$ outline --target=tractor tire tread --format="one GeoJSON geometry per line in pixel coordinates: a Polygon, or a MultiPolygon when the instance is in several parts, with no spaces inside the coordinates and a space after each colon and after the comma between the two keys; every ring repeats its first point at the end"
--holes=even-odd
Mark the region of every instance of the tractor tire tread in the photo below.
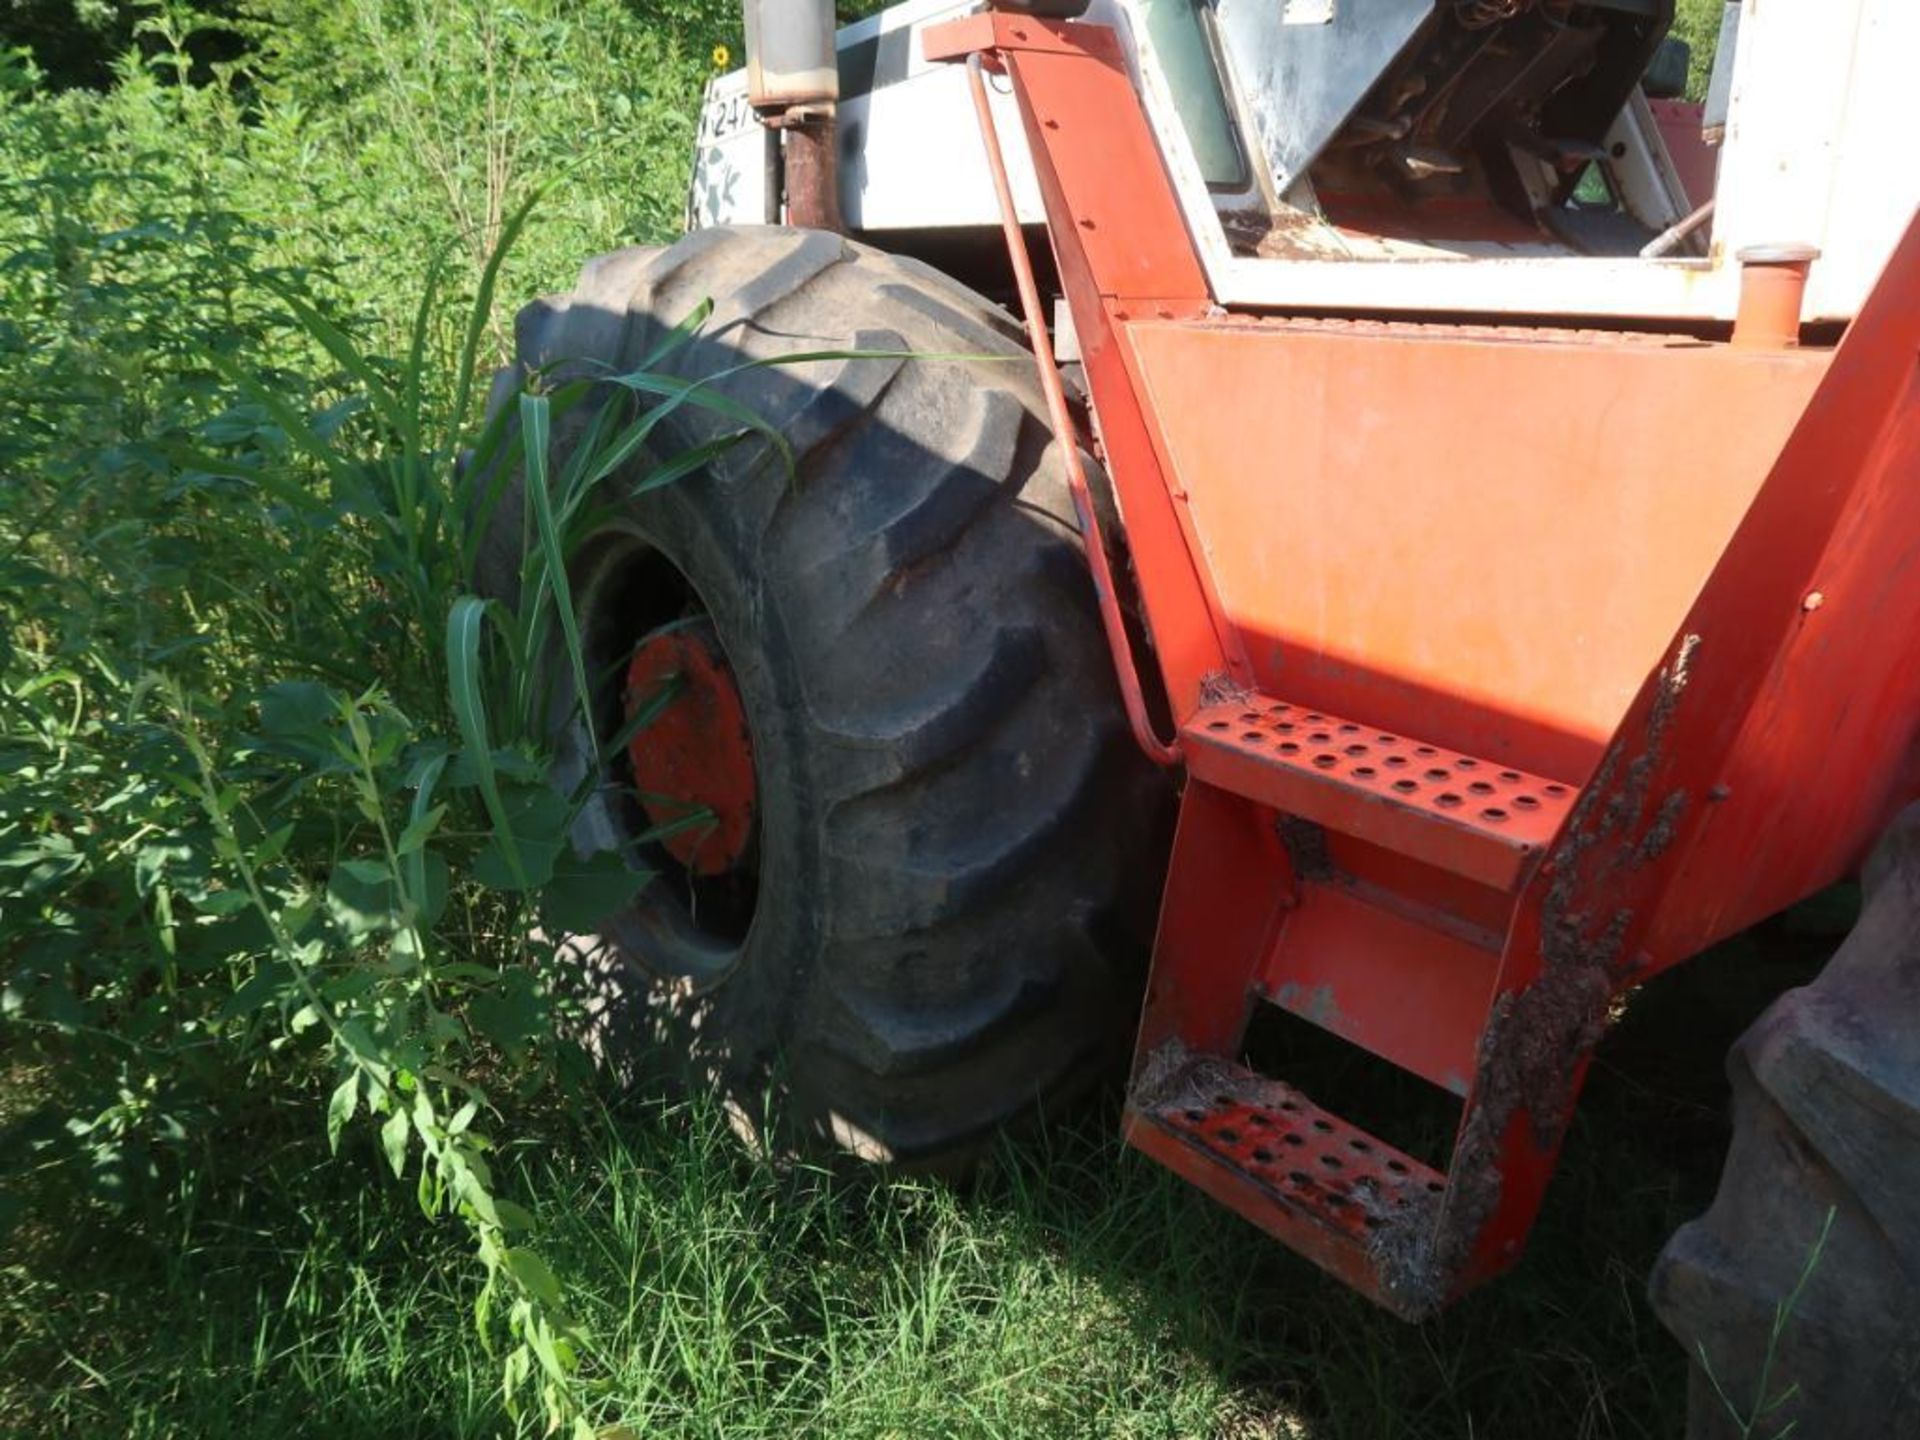
{"type": "MultiPolygon", "coordinates": [[[[636,517],[709,540],[735,556],[764,642],[791,671],[780,736],[812,890],[776,955],[753,962],[706,998],[700,1024],[732,1038],[711,1077],[744,1097],[778,1073],[800,1129],[852,1150],[943,1169],[995,1128],[1077,1089],[1124,1052],[1161,848],[1167,787],[1130,744],[1084,564],[1071,499],[1034,370],[1006,313],[925,267],[824,233],[761,227],[699,231],[663,251],[622,251],[588,265],[574,294],[532,305],[517,324],[518,373],[576,362],[635,367],[706,301],[712,315],[659,366],[753,412],[788,443],[792,465],[761,435],[731,446],[702,473],[635,501],[636,517]],[[797,351],[831,358],[782,364],[797,351]]],[[[659,427],[659,453],[674,454],[738,428],[727,414],[689,402],[659,427]]],[[[510,594],[511,577],[497,571],[479,583],[510,594]]]]}
{"type": "Polygon", "coordinates": [[[1893,1435],[1920,1409],[1920,1023],[1920,806],[1898,819],[1867,866],[1866,904],[1853,931],[1814,982],[1782,995],[1739,1040],[1728,1059],[1734,1133],[1717,1193],[1708,1212],[1675,1233],[1657,1263],[1650,1288],[1654,1307],[1693,1360],[1689,1440],[1762,1439],[1790,1432],[1846,1440],[1893,1435]]]}

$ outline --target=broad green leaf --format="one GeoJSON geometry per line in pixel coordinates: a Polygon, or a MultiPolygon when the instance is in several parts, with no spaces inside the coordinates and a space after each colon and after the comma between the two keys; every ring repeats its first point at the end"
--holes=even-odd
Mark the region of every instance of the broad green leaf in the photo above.
{"type": "Polygon", "coordinates": [[[534,1226],[534,1218],[528,1210],[512,1201],[496,1198],[495,1206],[499,1221],[503,1229],[510,1232],[529,1230],[534,1226]]]}
{"type": "Polygon", "coordinates": [[[568,833],[573,819],[572,808],[564,796],[544,783],[516,784],[499,792],[505,831],[514,839],[511,851],[503,841],[499,830],[473,861],[471,874],[478,883],[499,891],[526,893],[547,885],[559,860],[569,849],[568,833]]]}
{"type": "Polygon", "coordinates": [[[322,736],[328,731],[337,712],[338,697],[325,686],[313,681],[282,681],[266,688],[256,697],[262,732],[275,737],[322,736]]]}
{"type": "Polygon", "coordinates": [[[514,1247],[503,1250],[501,1258],[503,1265],[519,1286],[543,1306],[551,1310],[560,1308],[564,1299],[563,1290],[550,1268],[538,1254],[525,1248],[514,1247]]]}
{"type": "Polygon", "coordinates": [[[416,1201],[423,1214],[430,1219],[439,1213],[442,1195],[442,1189],[431,1165],[427,1164],[424,1159],[418,1170],[416,1189],[416,1201]]]}
{"type": "MultiPolygon", "coordinates": [[[[339,1020],[338,1032],[341,1039],[362,1063],[362,1067],[384,1083],[387,1067],[379,1048],[361,1021],[350,1016],[339,1020]]],[[[316,946],[308,947],[317,952],[322,947],[316,946]]]]}
{"type": "Polygon", "coordinates": [[[534,1364],[530,1347],[521,1345],[509,1351],[503,1363],[502,1382],[503,1391],[510,1405],[519,1390],[524,1387],[534,1364]]]}
{"type": "Polygon", "coordinates": [[[460,1170],[454,1180],[455,1192],[461,1202],[483,1223],[499,1228],[500,1222],[493,1197],[482,1180],[467,1170],[460,1170]]]}
{"type": "Polygon", "coordinates": [[[295,982],[291,971],[279,958],[269,958],[261,961],[252,976],[230,995],[221,1006],[217,1016],[223,1021],[241,1019],[277,1002],[293,988],[295,982]]]}
{"type": "Polygon", "coordinates": [[[293,824],[289,823],[274,830],[256,844],[250,858],[252,865],[257,869],[270,864],[279,858],[286,848],[294,832],[293,824]]]}
{"type": "Polygon", "coordinates": [[[448,806],[443,803],[412,817],[396,842],[396,851],[401,857],[409,856],[421,849],[445,816],[448,806]]]}
{"type": "MultiPolygon", "coordinates": [[[[437,850],[430,848],[407,857],[405,863],[411,871],[417,864],[419,888],[412,891],[410,897],[419,908],[419,923],[430,928],[438,924],[445,912],[451,885],[451,871],[447,860],[437,850]]],[[[409,885],[417,883],[410,879],[409,885]]]]}
{"type": "Polygon", "coordinates": [[[527,1340],[548,1375],[557,1383],[566,1384],[570,1378],[570,1369],[562,1354],[561,1345],[545,1323],[536,1318],[527,1328],[527,1340]]]}
{"type": "Polygon", "coordinates": [[[446,777],[447,783],[458,789],[478,788],[483,774],[490,770],[497,781],[543,781],[546,774],[545,767],[516,748],[497,747],[484,757],[476,756],[463,748],[454,755],[446,777]]]}
{"type": "Polygon", "coordinates": [[[355,968],[344,973],[333,976],[322,982],[318,987],[323,999],[335,1006],[356,1000],[368,993],[380,983],[380,976],[369,968],[355,968]]]}
{"type": "Polygon", "coordinates": [[[399,897],[392,873],[380,862],[354,859],[337,862],[329,876],[327,887],[328,910],[335,924],[351,944],[356,945],[369,936],[392,929],[398,923],[399,897]]]}
{"type": "Polygon", "coordinates": [[[510,1053],[517,1053],[527,1045],[547,1038],[551,1028],[551,1007],[535,980],[525,969],[516,967],[500,972],[493,987],[476,991],[468,1005],[469,1018],[478,1032],[493,1044],[510,1053]]]}
{"type": "Polygon", "coordinates": [[[361,1076],[359,1069],[354,1069],[335,1089],[330,1099],[327,1115],[327,1129],[330,1151],[337,1153],[340,1136],[345,1125],[350,1122],[358,1107],[361,1076]]]}
{"type": "Polygon", "coordinates": [[[252,903],[251,897],[246,891],[239,889],[221,889],[204,892],[191,901],[195,909],[203,914],[218,917],[228,917],[246,910],[252,903]]]}
{"type": "Polygon", "coordinates": [[[381,1127],[380,1136],[383,1152],[397,1180],[404,1174],[410,1129],[407,1112],[404,1107],[396,1105],[395,1109],[381,1127]]]}

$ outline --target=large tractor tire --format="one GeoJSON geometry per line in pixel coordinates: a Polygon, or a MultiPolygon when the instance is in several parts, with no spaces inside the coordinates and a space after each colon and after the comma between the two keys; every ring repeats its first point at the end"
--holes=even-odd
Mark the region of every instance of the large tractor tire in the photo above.
{"type": "MultiPolygon", "coordinates": [[[[531,305],[518,319],[518,367],[495,382],[498,405],[535,366],[600,376],[634,371],[703,300],[715,302],[711,319],[657,367],[688,379],[801,352],[860,352],[854,357],[732,370],[709,390],[775,426],[792,449],[791,470],[764,440],[734,446],[685,479],[635,493],[649,460],[614,478],[609,514],[577,550],[571,577],[595,691],[586,708],[605,737],[666,682],[681,688],[616,761],[575,831],[576,845],[625,848],[658,873],[630,910],[567,945],[593,973],[596,1040],[612,1058],[667,1054],[725,1093],[730,1113],[782,1148],[806,1142],[926,1168],[952,1169],[997,1127],[1075,1090],[1125,1051],[1157,892],[1165,786],[1130,742],[1062,467],[1029,355],[1007,315],[937,272],[821,232],[756,228],[702,230],[663,250],[624,250],[589,263],[573,293],[531,305]],[[645,835],[701,805],[714,819],[658,841],[645,835]]],[[[483,548],[481,588],[511,596],[522,546],[519,496],[509,495],[483,548]]],[[[738,420],[688,403],[650,437],[651,462],[673,457],[738,427],[738,420]]],[[[584,409],[555,431],[553,473],[586,424],[584,409]]],[[[577,727],[559,743],[583,767],[588,749],[577,727]]]]}
{"type": "Polygon", "coordinates": [[[1689,1407],[1691,1440],[1759,1439],[1787,1434],[1823,1440],[1877,1440],[1920,1433],[1920,806],[1894,824],[1866,868],[1864,909],[1852,933],[1813,983],[1784,995],[1743,1035],[1730,1056],[1734,1135],[1718,1193],[1707,1214],[1677,1231],[1657,1263],[1651,1286],[1652,1303],[1694,1361],[1689,1407]]]}

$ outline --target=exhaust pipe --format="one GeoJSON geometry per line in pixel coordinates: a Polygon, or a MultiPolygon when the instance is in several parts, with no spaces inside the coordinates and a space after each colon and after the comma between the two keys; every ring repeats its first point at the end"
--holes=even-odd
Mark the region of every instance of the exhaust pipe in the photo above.
{"type": "Polygon", "coordinates": [[[837,123],[838,82],[834,16],[831,0],[743,0],[747,53],[749,102],[766,126],[784,141],[782,173],[787,223],[800,227],[844,231],[838,200],[837,123]]]}

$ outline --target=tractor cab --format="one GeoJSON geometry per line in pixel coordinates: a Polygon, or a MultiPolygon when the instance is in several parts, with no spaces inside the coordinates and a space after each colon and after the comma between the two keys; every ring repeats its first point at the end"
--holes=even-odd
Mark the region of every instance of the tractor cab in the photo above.
{"type": "MultiPolygon", "coordinates": [[[[1819,252],[1806,293],[1806,321],[1841,321],[1856,313],[1920,194],[1920,174],[1902,156],[1907,59],[1920,51],[1920,8],[1895,0],[1727,6],[1705,106],[1678,106],[1685,60],[1668,37],[1672,0],[1092,0],[1080,16],[1117,34],[1215,300],[1228,308],[1480,313],[1724,324],[1738,311],[1741,251],[1785,243],[1819,252]]],[[[997,244],[997,210],[958,74],[924,56],[924,32],[975,7],[946,0],[911,0],[839,32],[839,203],[850,232],[954,267],[997,244]]],[[[740,71],[713,81],[703,111],[689,214],[691,226],[780,219],[781,195],[740,71]]],[[[1021,219],[1038,225],[1045,216],[1008,86],[995,85],[1021,219]]]]}

